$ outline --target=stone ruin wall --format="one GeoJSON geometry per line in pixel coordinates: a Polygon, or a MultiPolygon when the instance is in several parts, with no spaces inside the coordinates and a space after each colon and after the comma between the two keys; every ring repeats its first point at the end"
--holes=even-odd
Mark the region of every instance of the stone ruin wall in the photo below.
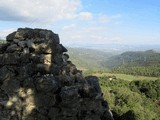
{"type": "Polygon", "coordinates": [[[69,56],[67,53],[66,55],[67,49],[60,43],[58,35],[49,30],[42,29],[20,28],[18,30],[8,35],[6,38],[7,43],[0,45],[0,120],[113,120],[113,119],[109,111],[108,105],[106,101],[104,101],[103,97],[98,81],[97,77],[92,76],[84,77],[81,71],[77,70],[75,65],[70,61],[68,60],[69,56]]]}

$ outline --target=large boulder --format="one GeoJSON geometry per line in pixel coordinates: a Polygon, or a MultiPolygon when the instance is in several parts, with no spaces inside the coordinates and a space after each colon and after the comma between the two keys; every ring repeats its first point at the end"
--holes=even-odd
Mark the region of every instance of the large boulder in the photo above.
{"type": "Polygon", "coordinates": [[[42,29],[20,28],[18,30],[12,33],[7,36],[7,43],[0,45],[0,120],[114,120],[109,109],[107,102],[103,100],[103,95],[99,85],[97,77],[94,76],[84,77],[81,71],[77,70],[76,66],[69,60],[69,56],[67,53],[66,55],[67,49],[60,43],[58,35],[54,33],[50,30],[42,29]]]}

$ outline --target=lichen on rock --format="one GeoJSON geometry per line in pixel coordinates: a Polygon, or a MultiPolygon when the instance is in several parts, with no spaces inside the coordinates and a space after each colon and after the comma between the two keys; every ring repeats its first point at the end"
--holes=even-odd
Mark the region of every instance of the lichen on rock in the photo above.
{"type": "Polygon", "coordinates": [[[103,100],[103,95],[99,86],[97,77],[92,76],[88,77],[84,77],[81,71],[77,70],[76,66],[72,62],[68,60],[67,49],[60,43],[58,34],[56,34],[49,30],[42,29],[20,28],[18,30],[8,35],[6,38],[7,43],[0,45],[0,120],[113,120],[112,116],[111,116],[107,102],[103,100]]]}

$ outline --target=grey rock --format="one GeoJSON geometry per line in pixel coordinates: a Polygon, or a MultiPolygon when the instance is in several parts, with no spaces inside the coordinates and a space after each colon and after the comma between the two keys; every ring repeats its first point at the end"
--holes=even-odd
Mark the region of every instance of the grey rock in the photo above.
{"type": "Polygon", "coordinates": [[[28,48],[24,48],[23,51],[24,54],[29,54],[30,53],[28,48]]]}
{"type": "Polygon", "coordinates": [[[53,39],[55,42],[55,43],[59,44],[60,42],[58,34],[54,34],[53,39]]]}
{"type": "Polygon", "coordinates": [[[61,65],[63,64],[63,59],[61,54],[58,54],[56,55],[52,58],[54,63],[60,66],[61,65]]]}
{"type": "Polygon", "coordinates": [[[52,120],[59,120],[57,119],[61,110],[60,109],[60,108],[55,107],[51,107],[49,111],[49,118],[52,120]]]}
{"type": "Polygon", "coordinates": [[[85,78],[89,84],[89,85],[93,87],[97,93],[101,93],[101,89],[99,85],[98,78],[95,76],[87,76],[89,77],[85,77],[85,78]]]}
{"type": "Polygon", "coordinates": [[[27,47],[29,48],[30,52],[34,52],[35,50],[35,45],[32,40],[27,40],[27,47]]]}
{"type": "Polygon", "coordinates": [[[27,47],[27,42],[25,41],[20,41],[17,39],[16,38],[18,45],[19,46],[23,48],[27,47]]]}
{"type": "Polygon", "coordinates": [[[14,53],[13,54],[9,53],[8,54],[6,53],[2,54],[0,54],[0,62],[1,60],[0,65],[9,65],[18,64],[19,56],[18,54],[14,53]]]}
{"type": "Polygon", "coordinates": [[[5,66],[1,68],[0,69],[0,74],[1,72],[0,78],[0,82],[2,82],[7,79],[9,78],[10,80],[10,78],[15,76],[14,70],[6,66],[5,66]]]}
{"type": "Polygon", "coordinates": [[[29,28],[26,28],[22,29],[24,28],[19,28],[16,33],[15,35],[15,39],[16,38],[20,40],[24,40],[28,38],[31,39],[29,38],[34,38],[34,36],[33,29],[29,28]]]}
{"type": "Polygon", "coordinates": [[[15,77],[13,77],[5,79],[1,87],[1,89],[5,91],[8,95],[12,94],[13,92],[17,92],[20,87],[20,85],[19,81],[14,78],[15,77]]]}
{"type": "Polygon", "coordinates": [[[44,76],[42,77],[37,79],[36,81],[36,85],[37,91],[48,92],[50,91],[55,92],[57,91],[58,87],[59,86],[57,81],[54,77],[50,76],[45,76],[47,77],[44,76]]]}
{"type": "Polygon", "coordinates": [[[5,91],[1,89],[0,90],[0,106],[2,107],[3,106],[4,107],[7,102],[8,102],[9,98],[5,91]]]}
{"type": "Polygon", "coordinates": [[[15,51],[19,52],[23,49],[22,48],[17,46],[17,44],[13,44],[11,45],[7,48],[6,52],[10,53],[17,52],[15,51]]]}
{"type": "Polygon", "coordinates": [[[15,37],[16,31],[12,33],[7,36],[6,39],[7,42],[12,42],[13,41],[15,37]]]}
{"type": "Polygon", "coordinates": [[[40,72],[42,74],[49,74],[51,70],[51,69],[50,65],[46,64],[37,64],[35,68],[35,72],[37,73],[40,72]]]}
{"type": "Polygon", "coordinates": [[[67,52],[67,50],[62,44],[58,44],[55,49],[57,50],[55,51],[59,54],[62,54],[63,52],[67,52]]]}
{"type": "Polygon", "coordinates": [[[76,86],[66,87],[67,86],[63,87],[61,91],[60,96],[62,98],[62,102],[61,103],[63,107],[65,107],[78,108],[79,106],[80,99],[80,95],[78,93],[78,88],[76,86]]]}
{"type": "Polygon", "coordinates": [[[0,44],[0,54],[4,53],[9,45],[11,44],[7,43],[5,44],[0,44]]]}
{"type": "Polygon", "coordinates": [[[35,49],[35,53],[49,54],[53,53],[54,51],[52,47],[50,47],[52,46],[47,43],[39,43],[41,44],[36,44],[34,48],[35,49]]]}

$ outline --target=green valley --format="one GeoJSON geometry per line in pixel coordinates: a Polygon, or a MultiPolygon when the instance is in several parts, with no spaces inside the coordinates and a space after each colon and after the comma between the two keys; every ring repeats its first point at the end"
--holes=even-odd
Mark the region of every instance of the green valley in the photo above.
{"type": "Polygon", "coordinates": [[[160,116],[160,80],[159,76],[160,72],[160,53],[156,52],[152,50],[142,51],[130,52],[126,52],[119,55],[111,54],[107,56],[102,51],[97,53],[93,50],[88,51],[87,50],[88,54],[83,54],[87,51],[80,50],[77,54],[77,51],[73,49],[70,50],[74,50],[74,54],[69,54],[74,64],[78,65],[78,67],[85,66],[82,68],[86,68],[84,72],[85,75],[91,75],[99,77],[99,82],[102,89],[104,98],[108,103],[113,114],[115,120],[159,120],[160,116]]]}

